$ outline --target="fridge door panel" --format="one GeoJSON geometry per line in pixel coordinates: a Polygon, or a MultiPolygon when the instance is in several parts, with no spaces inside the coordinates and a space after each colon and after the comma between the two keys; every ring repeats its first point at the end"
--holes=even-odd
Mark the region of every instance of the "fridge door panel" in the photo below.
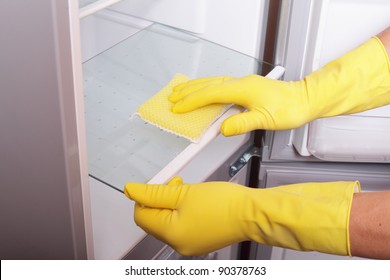
{"type": "Polygon", "coordinates": [[[80,45],[71,36],[78,36],[78,6],[72,6],[72,1],[36,1],[27,6],[22,6],[20,1],[0,1],[1,67],[0,127],[1,131],[0,142],[1,167],[0,172],[0,195],[1,219],[0,258],[3,260],[56,259],[60,260],[93,258],[92,226],[90,222],[88,176],[86,159],[84,119],[83,112],[82,86],[80,58],[80,45]]]}
{"type": "MultiPolygon", "coordinates": [[[[389,162],[390,148],[389,142],[390,122],[390,106],[365,112],[357,115],[316,120],[303,129],[307,134],[295,134],[294,142],[303,155],[310,154],[320,159],[330,161],[385,162],[389,162]]],[[[349,1],[323,1],[322,8],[314,16],[320,18],[316,34],[316,38],[310,42],[308,48],[313,50],[313,56],[307,60],[305,73],[313,71],[352,49],[386,28],[390,23],[388,16],[390,9],[390,3],[384,0],[370,1],[349,1]],[[344,35],[348,33],[348,40],[344,35]]]]}
{"type": "Polygon", "coordinates": [[[309,134],[307,146],[309,153],[320,159],[329,161],[372,162],[390,162],[390,118],[381,116],[382,117],[354,115],[355,116],[341,116],[333,118],[323,119],[317,120],[309,125],[309,134]]]}
{"type": "Polygon", "coordinates": [[[261,187],[272,187],[289,184],[309,182],[343,181],[352,181],[359,180],[361,183],[362,191],[381,191],[390,189],[390,166],[381,164],[345,163],[329,163],[319,162],[315,163],[297,162],[293,164],[289,163],[263,163],[260,169],[259,178],[261,187]]]}
{"type": "Polygon", "coordinates": [[[323,253],[315,252],[304,252],[287,249],[282,248],[278,247],[273,247],[272,250],[271,256],[271,260],[364,260],[363,258],[353,257],[344,256],[332,255],[323,253]]]}
{"type": "Polygon", "coordinates": [[[321,10],[315,10],[313,16],[319,18],[318,30],[313,29],[313,32],[317,38],[316,42],[312,42],[317,45],[312,62],[312,71],[324,65],[328,62],[338,57],[367,40],[372,36],[377,34],[382,31],[390,25],[390,21],[388,17],[390,10],[390,3],[385,0],[374,0],[370,1],[360,0],[355,1],[347,0],[325,0],[322,5],[321,10]]]}
{"type": "MultiPolygon", "coordinates": [[[[357,46],[386,28],[390,25],[388,15],[390,11],[390,2],[384,0],[364,1],[349,1],[321,0],[323,1],[295,1],[292,6],[290,14],[291,21],[290,28],[290,34],[296,34],[289,37],[284,64],[286,68],[285,79],[290,80],[300,79],[357,46]],[[302,17],[302,12],[306,13],[307,17],[302,17]]],[[[346,117],[317,120],[291,132],[291,140],[290,147],[303,156],[309,157],[311,161],[313,156],[326,161],[379,162],[389,162],[389,153],[390,147],[387,143],[389,138],[390,106],[385,107],[346,117]],[[354,143],[345,150],[345,143],[354,143]],[[376,127],[370,130],[371,125],[376,127]]]]}

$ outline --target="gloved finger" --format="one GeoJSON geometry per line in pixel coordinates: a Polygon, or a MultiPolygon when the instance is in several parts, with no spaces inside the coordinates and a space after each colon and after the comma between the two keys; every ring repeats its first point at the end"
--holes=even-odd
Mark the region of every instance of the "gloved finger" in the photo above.
{"type": "Polygon", "coordinates": [[[237,114],[228,118],[222,123],[221,127],[221,131],[224,136],[230,136],[237,135],[252,131],[258,129],[271,129],[275,126],[271,115],[266,112],[268,111],[260,112],[249,111],[237,114]]]}
{"type": "Polygon", "coordinates": [[[150,185],[146,184],[134,183],[130,182],[125,185],[124,194],[129,198],[140,204],[151,208],[172,209],[176,209],[177,204],[180,200],[180,195],[184,195],[185,190],[181,189],[183,185],[150,185]]]}
{"type": "Polygon", "coordinates": [[[168,98],[171,102],[175,103],[182,99],[188,95],[198,91],[209,86],[219,84],[229,79],[231,79],[231,77],[219,76],[218,77],[202,78],[197,79],[186,82],[178,85],[174,87],[172,92],[168,98]]]}
{"type": "Polygon", "coordinates": [[[166,184],[170,186],[175,186],[182,185],[183,183],[183,181],[181,177],[179,176],[174,176],[174,177],[170,179],[170,181],[166,184]]]}
{"type": "Polygon", "coordinates": [[[172,112],[177,113],[184,113],[189,112],[202,107],[213,104],[235,104],[243,106],[247,108],[248,106],[247,101],[240,96],[241,95],[236,94],[236,89],[225,83],[213,86],[211,85],[200,90],[192,93],[188,95],[172,106],[172,112]]]}
{"type": "Polygon", "coordinates": [[[171,222],[172,218],[173,210],[167,209],[160,209],[150,208],[142,206],[137,203],[134,210],[134,220],[136,224],[140,227],[146,232],[162,239],[166,236],[166,231],[170,232],[169,231],[169,226],[171,222]]]}

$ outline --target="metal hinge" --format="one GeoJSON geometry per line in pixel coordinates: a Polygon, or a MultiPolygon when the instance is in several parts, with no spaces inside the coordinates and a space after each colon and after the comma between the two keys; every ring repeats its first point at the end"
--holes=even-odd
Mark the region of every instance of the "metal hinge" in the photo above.
{"type": "Polygon", "coordinates": [[[237,159],[234,163],[230,165],[229,169],[229,173],[230,177],[234,177],[249,161],[252,157],[261,157],[261,148],[252,146],[242,154],[239,159],[237,159]]]}

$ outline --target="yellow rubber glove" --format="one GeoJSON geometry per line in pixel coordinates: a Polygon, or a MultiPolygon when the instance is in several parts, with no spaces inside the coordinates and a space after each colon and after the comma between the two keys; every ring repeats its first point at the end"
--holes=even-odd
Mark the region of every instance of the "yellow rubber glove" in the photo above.
{"type": "Polygon", "coordinates": [[[260,76],[252,75],[241,78],[223,77],[199,78],[176,86],[168,100],[175,103],[173,112],[180,113],[187,112],[212,103],[232,103],[240,105],[248,109],[248,111],[231,117],[222,124],[221,131],[226,136],[239,134],[258,129],[275,130],[292,129],[318,118],[355,113],[382,106],[390,103],[390,72],[388,56],[381,42],[377,37],[373,37],[364,44],[309,75],[305,79],[294,82],[288,82],[272,80],[260,76]]]}
{"type": "Polygon", "coordinates": [[[136,224],[147,232],[171,246],[183,255],[197,255],[210,252],[241,241],[250,240],[265,244],[301,250],[313,250],[327,253],[343,255],[350,255],[348,226],[353,193],[356,189],[360,190],[358,182],[309,183],[289,185],[267,189],[254,189],[231,183],[221,182],[215,182],[196,184],[183,184],[179,177],[175,177],[168,185],[152,185],[133,183],[127,183],[124,190],[126,195],[136,202],[134,216],[136,224]]]}

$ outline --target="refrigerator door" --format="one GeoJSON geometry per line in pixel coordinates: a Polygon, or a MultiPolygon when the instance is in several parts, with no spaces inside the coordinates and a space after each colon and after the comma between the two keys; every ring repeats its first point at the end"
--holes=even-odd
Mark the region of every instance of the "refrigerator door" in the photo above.
{"type": "Polygon", "coordinates": [[[308,137],[307,150],[315,157],[323,160],[334,161],[367,162],[390,162],[390,107],[386,106],[377,109],[354,115],[323,119],[316,120],[309,125],[308,132],[308,137]]]}
{"type": "Polygon", "coordinates": [[[0,85],[1,89],[0,102],[0,155],[1,159],[0,178],[0,220],[1,226],[0,259],[43,259],[80,259],[93,258],[92,227],[90,219],[88,177],[86,162],[85,136],[82,97],[79,93],[82,88],[79,53],[80,45],[70,38],[78,35],[78,17],[73,21],[73,15],[78,13],[77,1],[38,1],[27,3],[19,1],[0,1],[0,32],[1,36],[0,71],[0,85]]]}
{"type": "MultiPolygon", "coordinates": [[[[368,162],[390,162],[390,105],[380,108],[353,115],[329,118],[317,120],[293,132],[292,142],[297,151],[304,156],[312,155],[318,159],[331,161],[368,162]]],[[[300,78],[347,52],[383,30],[390,25],[388,17],[390,10],[390,2],[384,0],[364,1],[343,1],[325,0],[312,2],[310,11],[311,17],[310,28],[307,32],[306,47],[300,78]]]]}

